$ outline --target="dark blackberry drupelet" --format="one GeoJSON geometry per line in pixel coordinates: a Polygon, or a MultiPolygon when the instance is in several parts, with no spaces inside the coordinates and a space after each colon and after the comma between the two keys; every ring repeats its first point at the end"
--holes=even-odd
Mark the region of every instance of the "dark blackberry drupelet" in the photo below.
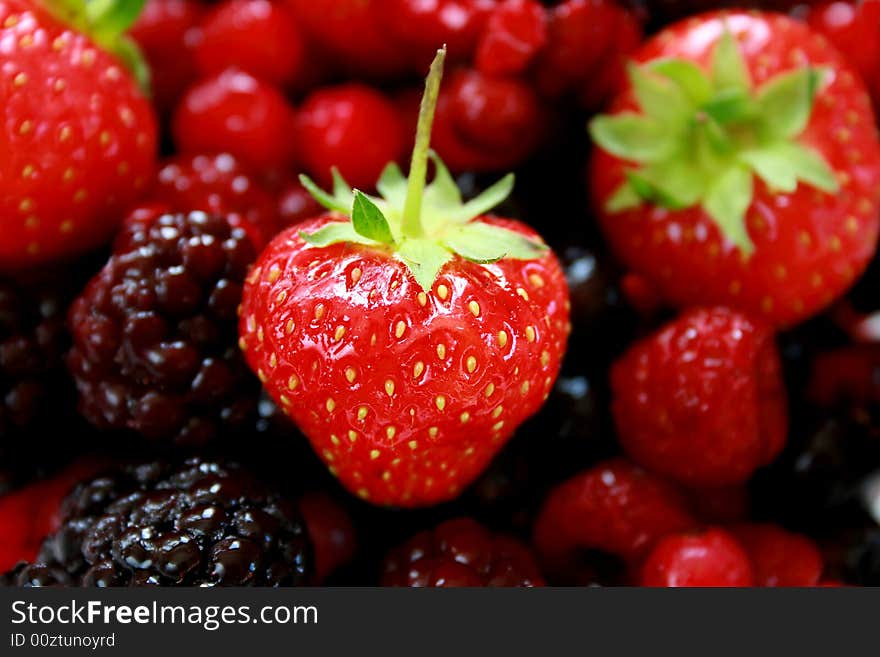
{"type": "Polygon", "coordinates": [[[312,550],[303,520],[296,505],[240,466],[193,458],[176,466],[157,462],[125,466],[76,487],[62,505],[60,530],[44,542],[36,564],[21,564],[5,576],[5,584],[20,586],[72,585],[91,586],[291,586],[308,584],[312,579],[312,550]]]}
{"type": "Polygon", "coordinates": [[[389,554],[385,561],[382,586],[431,587],[525,587],[544,586],[544,581],[532,555],[526,546],[515,538],[493,534],[470,518],[460,518],[447,521],[428,531],[423,531],[389,554]]]}
{"type": "Polygon", "coordinates": [[[138,215],[129,220],[117,241],[112,257],[72,306],[69,319],[75,343],[67,361],[78,387],[80,412],[100,429],[131,429],[154,441],[184,445],[205,445],[223,434],[254,426],[260,387],[259,382],[245,365],[237,345],[237,308],[248,267],[255,257],[255,250],[243,227],[232,227],[225,217],[195,212],[154,217],[138,215]]]}

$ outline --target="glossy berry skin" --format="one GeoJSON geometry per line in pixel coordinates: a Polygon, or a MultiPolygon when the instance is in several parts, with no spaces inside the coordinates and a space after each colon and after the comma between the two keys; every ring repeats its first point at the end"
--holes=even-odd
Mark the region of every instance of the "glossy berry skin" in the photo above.
{"type": "Polygon", "coordinates": [[[385,23],[385,13],[378,4],[378,0],[286,0],[307,37],[339,67],[349,72],[374,78],[393,78],[409,70],[409,62],[403,50],[393,40],[385,23]]]}
{"type": "Polygon", "coordinates": [[[845,55],[851,64],[861,75],[870,90],[875,102],[880,101],[880,0],[859,0],[858,2],[840,1],[822,2],[810,7],[807,17],[808,24],[817,31],[825,35],[835,48],[845,55]]]}
{"type": "Polygon", "coordinates": [[[359,83],[350,83],[338,86],[323,88],[312,93],[304,102],[298,114],[298,134],[301,146],[301,158],[305,168],[321,184],[329,187],[332,183],[331,168],[335,165],[349,184],[362,190],[372,188],[386,164],[401,158],[405,144],[404,127],[393,103],[377,90],[359,83]]]}
{"type": "Polygon", "coordinates": [[[3,120],[0,129],[0,152],[4,153],[0,167],[0,270],[12,270],[72,257],[100,245],[112,235],[126,206],[134,200],[147,184],[155,166],[156,126],[152,108],[120,61],[96,47],[86,36],[70,30],[30,3],[19,0],[1,0],[0,5],[0,40],[5,44],[0,73],[0,104],[3,120]]]}
{"type": "Polygon", "coordinates": [[[142,13],[129,31],[130,36],[136,40],[148,62],[151,73],[151,91],[154,102],[163,115],[170,113],[189,86],[197,80],[198,73],[194,60],[194,47],[197,40],[197,27],[205,12],[205,6],[197,0],[148,0],[142,13]]]}
{"type": "Polygon", "coordinates": [[[822,557],[815,543],[805,536],[793,533],[771,524],[741,524],[732,526],[729,530],[748,553],[753,566],[754,582],[756,586],[771,587],[794,587],[815,586],[820,580],[823,569],[822,557]]]}
{"type": "Polygon", "coordinates": [[[268,83],[279,85],[286,85],[294,82],[305,64],[305,47],[294,16],[290,9],[284,4],[267,0],[227,0],[215,8],[202,22],[195,56],[200,73],[207,76],[217,74],[230,67],[236,67],[268,83]]]}
{"type": "Polygon", "coordinates": [[[31,586],[59,585],[89,587],[152,586],[247,586],[274,587],[310,584],[312,575],[312,552],[302,517],[295,504],[274,488],[235,463],[195,458],[182,462],[123,463],[80,482],[62,502],[59,530],[43,542],[36,564],[21,564],[0,580],[4,585],[31,586]]]}
{"type": "Polygon", "coordinates": [[[546,43],[548,16],[543,6],[534,0],[505,0],[492,12],[478,44],[475,56],[475,68],[488,75],[516,75],[524,72],[546,43]]]}
{"type": "Polygon", "coordinates": [[[450,74],[440,93],[432,137],[433,146],[453,171],[494,171],[517,166],[537,149],[544,134],[547,121],[546,110],[534,91],[524,80],[511,77],[492,77],[471,69],[461,69],[450,74]]]}
{"type": "MultiPolygon", "coordinates": [[[[557,374],[569,330],[567,292],[560,265],[551,251],[534,261],[503,260],[484,266],[457,258],[446,265],[429,291],[423,291],[404,264],[379,250],[340,243],[319,249],[307,247],[297,230],[309,233],[335,220],[330,214],[281,233],[262,253],[245,287],[240,326],[241,346],[252,369],[257,372],[273,399],[294,419],[318,453],[346,488],[377,504],[413,507],[433,504],[453,498],[481,472],[518,426],[541,406],[557,374]]],[[[536,234],[518,222],[482,218],[533,238],[536,234]]]]}
{"type": "Polygon", "coordinates": [[[257,248],[261,248],[281,229],[275,199],[267,187],[245,166],[231,154],[223,153],[216,155],[179,155],[163,163],[156,177],[155,184],[150,194],[150,200],[167,205],[171,212],[202,211],[211,214],[226,215],[232,225],[250,224],[257,248]]]}
{"type": "Polygon", "coordinates": [[[557,574],[569,576],[579,554],[588,551],[600,551],[633,563],[643,558],[662,537],[668,534],[692,529],[696,524],[681,494],[669,483],[621,458],[602,462],[556,486],[544,502],[536,518],[534,528],[534,544],[544,565],[557,574]]]}
{"type": "Polygon", "coordinates": [[[287,168],[295,160],[295,112],[281,93],[275,88],[240,70],[228,69],[215,76],[204,79],[189,90],[174,113],[172,128],[175,142],[181,153],[231,153],[257,172],[287,168]]]}
{"type": "Polygon", "coordinates": [[[779,358],[772,332],[762,323],[725,308],[692,309],[656,333],[633,345],[612,369],[613,412],[620,442],[629,455],[642,466],[689,486],[714,488],[745,482],[757,468],[772,461],[783,448],[787,432],[787,405],[779,358]]]}
{"type": "Polygon", "coordinates": [[[580,95],[582,103],[590,109],[599,108],[614,89],[614,84],[621,75],[625,61],[642,41],[641,26],[635,16],[614,0],[566,0],[548,10],[547,40],[536,67],[534,78],[536,86],[545,94],[554,98],[571,91],[580,95]]]}
{"type": "Polygon", "coordinates": [[[384,16],[384,22],[392,40],[400,49],[404,57],[412,60],[412,71],[423,74],[437,50],[445,44],[451,60],[461,62],[471,59],[479,39],[491,14],[498,4],[497,0],[434,0],[427,2],[423,0],[379,0],[373,3],[384,16]]]}
{"type": "MultiPolygon", "coordinates": [[[[634,57],[641,63],[663,57],[683,57],[705,67],[726,22],[736,34],[740,51],[756,86],[796,65],[812,64],[833,70],[827,86],[819,91],[808,124],[797,140],[819,152],[829,164],[841,187],[838,194],[827,194],[802,183],[791,194],[776,194],[755,176],[753,198],[744,218],[755,251],[747,256],[722,236],[716,224],[699,205],[682,210],[669,210],[650,204],[615,213],[604,212],[605,203],[624,178],[627,163],[598,148],[593,153],[591,185],[602,228],[614,252],[627,266],[651,279],[666,300],[678,306],[724,304],[741,308],[780,326],[791,325],[819,312],[849,287],[866,266],[874,252],[880,223],[880,146],[868,95],[855,72],[826,41],[802,24],[780,15],[753,13],[713,13],[669,27],[644,45],[634,57]],[[801,63],[792,62],[797,53],[801,63]]],[[[633,93],[628,89],[613,102],[612,113],[634,108],[633,93]]]]}
{"type": "Polygon", "coordinates": [[[194,212],[130,218],[116,241],[113,255],[73,304],[68,317],[75,344],[68,356],[68,367],[78,386],[80,412],[94,425],[105,430],[128,430],[158,445],[202,446],[252,426],[259,396],[259,383],[250,373],[236,348],[237,309],[245,276],[257,253],[244,229],[233,227],[225,217],[194,212]]]}
{"type": "Polygon", "coordinates": [[[717,528],[711,528],[698,532],[670,535],[661,539],[648,556],[641,570],[641,585],[653,587],[747,587],[753,585],[752,567],[747,553],[728,532],[717,528]]]}
{"type": "Polygon", "coordinates": [[[491,533],[469,517],[446,521],[432,530],[421,532],[390,553],[385,560],[381,586],[412,587],[532,587],[545,585],[543,578],[533,556],[525,545],[511,537],[491,533]]]}

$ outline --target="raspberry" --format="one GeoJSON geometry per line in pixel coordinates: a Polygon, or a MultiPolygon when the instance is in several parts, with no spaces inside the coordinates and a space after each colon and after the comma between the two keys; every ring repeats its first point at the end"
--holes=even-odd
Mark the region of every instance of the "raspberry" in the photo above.
{"type": "Polygon", "coordinates": [[[581,554],[598,551],[631,563],[642,558],[660,538],[672,532],[689,530],[696,525],[679,492],[660,479],[621,459],[614,459],[599,464],[558,485],[548,496],[538,514],[534,529],[534,544],[543,562],[554,573],[570,579],[581,554]]]}
{"type": "Polygon", "coordinates": [[[628,454],[643,466],[686,485],[710,488],[744,483],[757,468],[772,461],[782,449],[787,433],[786,395],[780,373],[781,365],[771,331],[763,325],[737,312],[723,308],[692,310],[651,336],[637,343],[612,367],[611,380],[614,397],[612,408],[620,440],[628,454]]]}
{"type": "Polygon", "coordinates": [[[444,522],[433,530],[421,532],[393,551],[386,558],[382,580],[382,586],[437,587],[522,587],[543,586],[543,579],[528,549],[518,540],[502,535],[494,535],[470,518],[461,518],[444,522]]]}
{"type": "Polygon", "coordinates": [[[153,441],[202,446],[225,432],[253,425],[260,387],[245,365],[237,347],[237,309],[246,272],[256,253],[244,230],[232,227],[226,218],[195,212],[185,215],[164,215],[149,221],[129,222],[119,237],[112,257],[72,306],[69,320],[75,344],[67,360],[79,390],[80,410],[90,422],[103,429],[130,429],[153,441]]]}
{"type": "Polygon", "coordinates": [[[731,526],[730,531],[744,548],[752,561],[756,586],[773,587],[793,587],[814,586],[819,582],[823,569],[822,557],[816,545],[807,537],[790,532],[771,524],[742,524],[731,526]]]}
{"type": "Polygon", "coordinates": [[[748,555],[732,536],[722,529],[711,528],[701,532],[670,535],[661,539],[648,556],[642,568],[641,582],[642,586],[665,587],[746,587],[754,584],[748,555]]]}
{"type": "Polygon", "coordinates": [[[259,245],[267,243],[280,229],[278,214],[274,199],[268,188],[259,181],[250,170],[231,154],[224,153],[215,155],[180,155],[166,161],[158,173],[151,198],[157,202],[165,204],[174,212],[184,212],[198,210],[211,214],[225,214],[234,226],[245,222],[254,228],[259,245]]]}

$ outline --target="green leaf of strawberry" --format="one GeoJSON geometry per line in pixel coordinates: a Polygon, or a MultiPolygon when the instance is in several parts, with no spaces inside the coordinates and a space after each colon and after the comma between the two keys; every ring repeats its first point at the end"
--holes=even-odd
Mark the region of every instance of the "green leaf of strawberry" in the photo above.
{"type": "Polygon", "coordinates": [[[326,208],[351,219],[351,229],[340,223],[324,226],[317,233],[303,235],[303,239],[317,248],[343,242],[371,245],[381,244],[389,248],[404,262],[423,289],[429,290],[444,264],[457,255],[474,262],[489,263],[505,258],[532,259],[541,257],[548,247],[501,226],[471,222],[505,200],[513,190],[514,176],[509,174],[466,203],[449,171],[437,154],[430,150],[429,141],[445,53],[442,49],[431,68],[421,109],[409,179],[394,162],[386,167],[377,184],[379,198],[373,198],[350,188],[335,170],[333,194],[320,190],[308,177],[301,176],[302,185],[326,208]],[[426,184],[428,160],[434,162],[435,174],[431,184],[426,184]]]}
{"type": "Polygon", "coordinates": [[[600,225],[612,249],[625,266],[649,280],[662,300],[677,307],[718,304],[745,310],[778,326],[789,326],[825,309],[857,279],[875,253],[880,231],[880,142],[866,87],[849,63],[804,24],[779,14],[731,10],[706,13],[663,30],[635,53],[627,84],[610,105],[608,114],[597,117],[589,125],[595,144],[589,176],[600,225]]]}
{"type": "Polygon", "coordinates": [[[307,178],[302,181],[330,212],[277,236],[262,253],[244,287],[239,328],[241,348],[271,397],[293,418],[333,474],[354,494],[377,505],[422,506],[453,499],[482,471],[517,427],[545,401],[558,373],[570,327],[568,291],[562,266],[536,233],[522,223],[483,214],[510,195],[514,177],[505,177],[466,203],[446,167],[428,147],[444,52],[440,51],[428,77],[409,178],[393,163],[385,168],[377,185],[378,197],[353,190],[336,174],[332,193],[319,190],[307,178]],[[425,181],[429,160],[435,165],[433,181],[425,181]]]}
{"type": "Polygon", "coordinates": [[[796,142],[808,124],[823,74],[811,65],[777,74],[757,89],[752,88],[751,76],[732,34],[726,29],[712,51],[710,75],[688,60],[668,58],[629,68],[630,86],[642,113],[628,112],[594,118],[590,125],[590,134],[598,145],[615,156],[642,165],[627,172],[627,182],[606,201],[605,210],[618,213],[638,206],[639,199],[675,211],[698,205],[713,218],[725,237],[746,255],[754,250],[745,227],[745,217],[753,196],[752,175],[757,175],[770,187],[781,192],[793,192],[800,182],[830,194],[838,192],[834,174],[821,156],[796,142]]]}

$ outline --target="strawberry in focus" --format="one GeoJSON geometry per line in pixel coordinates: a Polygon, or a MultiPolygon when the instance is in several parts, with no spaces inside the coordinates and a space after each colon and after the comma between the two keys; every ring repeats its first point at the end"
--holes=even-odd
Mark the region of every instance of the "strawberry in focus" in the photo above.
{"type": "Polygon", "coordinates": [[[104,2],[105,13],[86,18],[85,1],[47,2],[44,9],[24,0],[1,0],[0,5],[0,39],[4,44],[0,105],[3,109],[3,126],[0,130],[0,226],[0,270],[17,269],[72,257],[100,245],[112,235],[126,206],[135,200],[149,180],[155,166],[157,131],[154,114],[137,81],[145,82],[145,68],[134,44],[122,32],[134,21],[143,2],[104,2]],[[54,17],[48,9],[62,13],[72,23],[70,27],[54,17]]]}
{"type": "Polygon", "coordinates": [[[629,455],[643,466],[685,485],[711,488],[744,483],[758,467],[770,463],[783,448],[787,432],[787,406],[778,353],[771,330],[737,311],[721,308],[691,310],[656,333],[633,345],[611,370],[612,408],[620,442],[629,455]]]}
{"type": "Polygon", "coordinates": [[[337,173],[332,196],[303,181],[332,212],[281,234],[263,251],[245,285],[240,324],[241,348],[273,398],[296,422],[330,469],[348,489],[372,503],[422,507],[456,497],[485,467],[518,426],[541,406],[556,378],[569,330],[567,289],[558,260],[531,229],[514,221],[483,216],[511,192],[511,175],[466,204],[444,164],[434,155],[434,181],[425,188],[429,140],[445,52],[440,51],[429,76],[409,179],[392,163],[377,183],[381,199],[353,192],[337,173]]]}
{"type": "Polygon", "coordinates": [[[875,250],[880,222],[880,146],[868,95],[857,75],[828,43],[799,22],[773,14],[731,12],[708,14],[668,28],[644,45],[629,68],[630,86],[614,101],[610,114],[593,120],[590,131],[597,145],[592,162],[591,184],[603,230],[616,254],[633,270],[649,278],[668,301],[679,306],[722,304],[739,307],[782,327],[796,323],[824,309],[860,276],[875,250]]]}

